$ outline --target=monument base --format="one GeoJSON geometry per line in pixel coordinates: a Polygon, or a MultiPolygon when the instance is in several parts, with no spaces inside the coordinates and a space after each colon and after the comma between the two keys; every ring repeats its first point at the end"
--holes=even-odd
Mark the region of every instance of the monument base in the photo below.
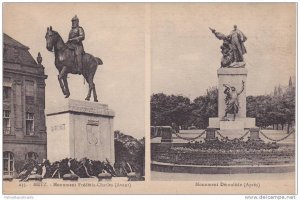
{"type": "Polygon", "coordinates": [[[209,127],[207,128],[214,128],[222,130],[242,130],[246,129],[255,128],[255,118],[236,118],[235,121],[225,121],[220,118],[209,118],[209,127]]]}
{"type": "Polygon", "coordinates": [[[77,100],[68,99],[62,102],[49,113],[47,115],[47,123],[48,129],[47,134],[47,145],[48,159],[53,162],[66,158],[75,158],[80,159],[86,157],[90,159],[103,161],[107,158],[113,164],[115,160],[114,149],[114,141],[113,122],[114,112],[108,108],[108,106],[103,104],[77,100]]]}

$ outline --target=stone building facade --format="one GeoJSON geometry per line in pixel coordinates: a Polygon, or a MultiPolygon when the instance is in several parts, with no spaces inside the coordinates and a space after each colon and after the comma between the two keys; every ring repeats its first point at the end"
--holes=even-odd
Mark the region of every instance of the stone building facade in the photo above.
{"type": "Polygon", "coordinates": [[[5,34],[3,34],[3,171],[4,175],[11,175],[16,176],[26,159],[34,159],[40,162],[47,157],[47,140],[45,118],[45,80],[47,77],[44,72],[44,68],[41,63],[43,59],[39,53],[36,62],[29,52],[29,48],[5,34]]]}

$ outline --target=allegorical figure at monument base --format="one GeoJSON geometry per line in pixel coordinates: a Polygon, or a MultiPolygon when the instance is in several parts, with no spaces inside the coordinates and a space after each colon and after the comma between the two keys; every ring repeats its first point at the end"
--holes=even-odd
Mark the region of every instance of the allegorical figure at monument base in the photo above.
{"type": "Polygon", "coordinates": [[[221,52],[223,56],[221,60],[221,67],[244,67],[245,65],[243,54],[247,53],[244,43],[247,39],[247,38],[243,33],[243,32],[237,29],[237,25],[234,25],[234,28],[229,35],[226,35],[222,33],[218,32],[217,33],[215,29],[209,28],[212,32],[219,40],[223,40],[223,43],[221,47],[221,52]]]}
{"type": "Polygon", "coordinates": [[[225,98],[225,102],[226,106],[224,120],[227,120],[227,114],[233,114],[233,122],[235,119],[236,115],[239,111],[239,100],[238,98],[240,94],[244,91],[244,81],[242,81],[242,88],[238,93],[234,86],[231,86],[224,84],[223,85],[225,88],[224,92],[226,96],[225,98]]]}

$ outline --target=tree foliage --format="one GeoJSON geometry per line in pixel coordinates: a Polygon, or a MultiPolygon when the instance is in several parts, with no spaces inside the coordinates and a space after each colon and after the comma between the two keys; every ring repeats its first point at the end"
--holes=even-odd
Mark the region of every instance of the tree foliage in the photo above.
{"type": "Polygon", "coordinates": [[[247,98],[247,116],[256,118],[256,122],[257,126],[262,127],[266,127],[272,125],[276,125],[280,124],[283,127],[284,124],[288,124],[288,130],[290,126],[295,120],[295,94],[294,90],[288,90],[277,95],[271,95],[249,96],[247,98]]]}
{"type": "Polygon", "coordinates": [[[191,106],[190,99],[186,97],[179,95],[178,96],[172,95],[167,95],[163,93],[159,93],[157,94],[153,94],[151,98],[151,124],[154,125],[172,125],[170,124],[175,123],[178,125],[184,125],[188,124],[189,119],[191,110],[191,106]]]}
{"type": "Polygon", "coordinates": [[[218,89],[216,87],[210,88],[209,88],[206,95],[197,97],[190,106],[192,107],[190,119],[190,123],[193,124],[197,127],[203,129],[207,127],[208,126],[208,122],[210,117],[217,117],[218,113],[218,89]]]}
{"type": "MultiPolygon", "coordinates": [[[[210,117],[217,117],[218,113],[218,89],[214,87],[208,89],[206,94],[196,98],[192,101],[187,97],[180,95],[167,95],[163,93],[153,94],[151,97],[151,125],[156,126],[172,125],[174,122],[177,126],[186,127],[193,125],[201,129],[208,127],[208,121],[210,117]]],[[[251,117],[256,118],[256,125],[260,127],[267,127],[273,125],[281,125],[288,124],[288,130],[295,120],[295,89],[288,89],[274,95],[269,95],[249,96],[246,98],[247,106],[247,117],[251,117]]]]}

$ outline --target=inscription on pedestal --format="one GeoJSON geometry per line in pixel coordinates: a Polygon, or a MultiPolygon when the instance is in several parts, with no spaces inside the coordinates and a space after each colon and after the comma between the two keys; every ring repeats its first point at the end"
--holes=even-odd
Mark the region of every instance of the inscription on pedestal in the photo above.
{"type": "Polygon", "coordinates": [[[94,145],[98,145],[99,143],[99,135],[98,137],[99,129],[99,125],[98,127],[99,122],[95,123],[88,123],[86,127],[87,134],[87,138],[88,144],[94,145]]]}
{"type": "Polygon", "coordinates": [[[60,124],[58,125],[52,126],[51,129],[52,132],[57,131],[65,130],[65,124],[60,124]]]}
{"type": "Polygon", "coordinates": [[[113,163],[115,158],[114,151],[114,141],[113,122],[114,112],[107,107],[109,106],[101,104],[68,99],[56,108],[52,109],[52,113],[47,114],[47,125],[53,129],[51,130],[47,136],[48,144],[49,154],[48,156],[50,160],[59,160],[68,157],[80,159],[86,157],[90,159],[103,161],[108,158],[113,163]],[[65,147],[58,149],[60,150],[56,152],[52,150],[63,144],[65,147]],[[65,123],[65,127],[61,125],[65,123]]]}

